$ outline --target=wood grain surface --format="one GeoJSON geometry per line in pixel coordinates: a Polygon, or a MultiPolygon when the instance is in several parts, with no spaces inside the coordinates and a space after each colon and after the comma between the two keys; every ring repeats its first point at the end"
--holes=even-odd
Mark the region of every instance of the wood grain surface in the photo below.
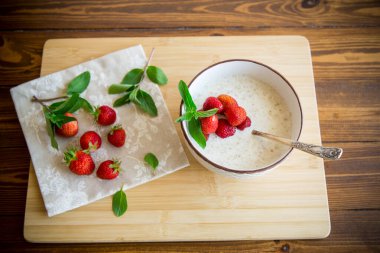
{"type": "Polygon", "coordinates": [[[0,3],[0,152],[0,214],[1,250],[5,252],[167,252],[364,252],[380,252],[380,119],[380,26],[379,1],[325,1],[321,0],[295,1],[243,1],[200,1],[172,2],[167,6],[157,5],[155,1],[103,1],[64,1],[69,8],[62,8],[62,2],[5,0],[0,3]],[[337,162],[325,162],[332,228],[330,236],[322,240],[209,242],[173,243],[133,243],[99,244],[29,244],[23,238],[23,229],[27,182],[30,158],[9,93],[9,88],[39,76],[42,50],[45,40],[53,38],[167,36],[277,35],[304,35],[310,40],[323,144],[344,147],[345,156],[337,162]],[[96,4],[99,8],[88,8],[90,3],[96,4]],[[124,7],[134,5],[135,9],[124,7]],[[255,8],[245,8],[256,4],[255,8]]]}

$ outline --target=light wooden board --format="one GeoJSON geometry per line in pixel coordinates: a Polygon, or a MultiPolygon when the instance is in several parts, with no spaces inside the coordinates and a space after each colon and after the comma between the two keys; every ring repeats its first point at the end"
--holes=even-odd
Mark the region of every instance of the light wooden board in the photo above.
{"type": "MultiPolygon", "coordinates": [[[[116,218],[111,211],[111,197],[96,202],[51,218],[47,217],[33,168],[31,165],[29,180],[25,215],[24,234],[26,240],[33,242],[109,242],[132,241],[192,241],[217,240],[286,239],[321,238],[328,236],[330,229],[330,221],[323,160],[298,151],[293,151],[283,164],[276,169],[254,179],[244,180],[231,179],[211,173],[196,162],[187,149],[186,151],[191,166],[168,176],[127,191],[129,208],[126,214],[120,218],[116,218]]],[[[309,43],[303,36],[247,36],[245,37],[162,37],[128,38],[68,39],[50,40],[45,44],[42,63],[41,75],[45,75],[132,45],[142,44],[148,55],[153,46],[156,50],[152,63],[163,68],[169,77],[169,84],[161,88],[173,120],[178,116],[180,97],[177,90],[178,81],[182,79],[188,82],[202,69],[213,63],[227,59],[238,58],[252,59],[269,65],[284,75],[294,86],[300,98],[304,114],[304,125],[300,140],[305,142],[321,144],[318,114],[309,43]]],[[[178,124],[177,128],[184,146],[184,140],[178,124]]]]}

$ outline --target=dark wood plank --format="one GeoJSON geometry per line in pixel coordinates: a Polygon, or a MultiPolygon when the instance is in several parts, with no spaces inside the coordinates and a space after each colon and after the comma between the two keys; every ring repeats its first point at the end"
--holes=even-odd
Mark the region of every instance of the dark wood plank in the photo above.
{"type": "Polygon", "coordinates": [[[379,1],[373,0],[362,1],[358,0],[344,1],[315,1],[302,0],[294,1],[290,0],[284,1],[217,1],[213,0],[183,1],[170,0],[157,2],[148,0],[142,1],[123,1],[119,0],[97,1],[84,1],[80,2],[75,0],[57,1],[42,0],[38,1],[12,0],[3,0],[0,5],[0,30],[32,29],[90,29],[155,28],[202,27],[212,28],[217,27],[231,27],[236,28],[253,27],[257,28],[264,27],[332,27],[341,26],[346,27],[359,26],[375,26],[379,24],[379,1]]]}
{"type": "Polygon", "coordinates": [[[19,123],[10,93],[8,87],[0,87],[0,110],[1,114],[0,119],[0,147],[26,147],[26,143],[23,136],[21,127],[19,123]]]}
{"type": "Polygon", "coordinates": [[[84,252],[166,252],[208,252],[212,253],[223,252],[324,252],[377,252],[380,248],[378,244],[380,237],[380,210],[375,211],[359,210],[357,211],[347,210],[331,212],[332,226],[332,230],[331,234],[327,239],[319,240],[276,241],[237,241],[215,242],[179,242],[157,243],[131,243],[85,244],[31,244],[24,241],[19,232],[22,228],[22,224],[19,219],[12,216],[0,216],[0,222],[4,225],[0,229],[4,231],[7,226],[7,232],[0,239],[4,252],[16,252],[22,249],[28,252],[84,252]]]}
{"type": "Polygon", "coordinates": [[[135,29],[102,31],[54,31],[32,32],[0,32],[0,71],[5,72],[0,85],[14,85],[35,78],[39,76],[43,44],[47,39],[60,38],[108,37],[180,36],[251,35],[302,35],[309,39],[311,48],[316,83],[319,87],[319,79],[329,80],[331,84],[339,84],[343,85],[355,78],[357,82],[365,83],[371,80],[380,78],[380,35],[380,27],[361,29],[349,28],[329,29],[281,28],[239,29],[241,30],[214,29],[158,30],[135,29]]]}

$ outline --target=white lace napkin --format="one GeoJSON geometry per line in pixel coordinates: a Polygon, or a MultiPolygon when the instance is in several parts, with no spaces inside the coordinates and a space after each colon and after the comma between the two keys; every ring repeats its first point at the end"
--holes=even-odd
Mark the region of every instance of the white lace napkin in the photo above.
{"type": "Polygon", "coordinates": [[[50,146],[50,140],[46,130],[42,107],[37,103],[33,103],[29,100],[35,95],[40,98],[49,98],[64,95],[68,84],[76,75],[88,70],[91,74],[90,86],[80,95],[94,105],[107,105],[112,106],[113,101],[121,95],[108,95],[107,90],[109,85],[120,82],[125,74],[133,68],[143,68],[146,62],[146,57],[142,46],[135,46],[130,48],[111,53],[107,55],[20,85],[11,89],[11,93],[22,129],[27,143],[47,212],[50,217],[95,201],[113,194],[124,184],[124,190],[137,186],[173,172],[189,165],[188,161],[161,93],[158,86],[146,79],[140,86],[151,94],[158,108],[158,116],[153,118],[141,111],[131,104],[116,108],[117,120],[126,129],[127,137],[124,147],[116,148],[110,145],[107,140],[107,133],[111,127],[101,127],[94,123],[93,117],[82,109],[78,111],[75,115],[79,122],[79,132],[75,137],[68,139],[57,137],[59,152],[50,146]],[[73,144],[79,147],[79,137],[88,130],[96,130],[102,138],[102,147],[92,155],[97,168],[102,161],[113,158],[120,158],[123,170],[117,179],[109,181],[98,179],[95,172],[89,176],[80,176],[73,174],[63,162],[63,153],[68,146],[73,144]],[[154,173],[143,161],[144,155],[149,152],[155,153],[159,161],[159,165],[154,173]]]}

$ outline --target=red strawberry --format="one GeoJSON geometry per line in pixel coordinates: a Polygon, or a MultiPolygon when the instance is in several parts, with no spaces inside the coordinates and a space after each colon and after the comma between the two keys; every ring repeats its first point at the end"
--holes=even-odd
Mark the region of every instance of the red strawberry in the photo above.
{"type": "Polygon", "coordinates": [[[95,167],[95,165],[92,159],[92,158],[86,151],[73,149],[70,149],[64,153],[64,159],[67,164],[72,172],[78,175],[89,175],[94,171],[95,167]]]}
{"type": "Polygon", "coordinates": [[[224,119],[220,119],[219,121],[219,125],[216,131],[216,135],[222,138],[226,138],[234,135],[236,130],[236,128],[230,125],[228,121],[224,119]]]}
{"type": "Polygon", "coordinates": [[[249,117],[247,116],[245,120],[240,124],[236,127],[240,130],[244,130],[246,128],[251,126],[251,121],[249,117]]]}
{"type": "Polygon", "coordinates": [[[107,126],[113,124],[116,120],[116,114],[115,110],[108,106],[104,105],[97,108],[94,114],[95,115],[95,119],[99,125],[107,126]]]}
{"type": "Polygon", "coordinates": [[[106,160],[100,164],[96,174],[98,178],[109,180],[116,178],[121,170],[120,166],[121,162],[117,160],[106,160]]]}
{"type": "MultiPolygon", "coordinates": [[[[78,121],[76,120],[68,122],[64,124],[63,124],[61,128],[58,128],[56,125],[55,129],[57,134],[63,137],[70,137],[75,136],[78,132],[79,128],[78,127],[78,121]]],[[[64,115],[70,117],[74,117],[73,114],[69,113],[65,113],[64,115]]]]}
{"type": "Polygon", "coordinates": [[[126,133],[124,129],[123,129],[121,125],[115,125],[108,134],[108,141],[113,145],[117,147],[120,147],[124,145],[126,137],[126,133]]]}
{"type": "Polygon", "coordinates": [[[215,132],[218,127],[218,119],[216,115],[212,115],[212,116],[204,118],[200,118],[201,125],[202,131],[205,134],[210,134],[215,132]]]}
{"type": "Polygon", "coordinates": [[[100,148],[102,143],[101,137],[94,131],[87,131],[81,136],[80,140],[80,144],[81,148],[85,150],[94,151],[100,148]]]}
{"type": "Polygon", "coordinates": [[[204,103],[203,106],[203,110],[208,110],[216,108],[218,109],[217,113],[221,113],[223,110],[223,104],[217,99],[219,98],[213,97],[208,97],[204,103]]]}
{"type": "Polygon", "coordinates": [[[218,96],[219,101],[222,103],[223,107],[223,111],[225,111],[229,108],[236,107],[238,105],[235,99],[232,97],[228,95],[224,94],[218,96]]]}
{"type": "Polygon", "coordinates": [[[235,106],[237,107],[230,107],[225,111],[225,115],[229,123],[233,126],[237,126],[241,124],[246,118],[247,117],[245,109],[239,106],[235,106]]]}

